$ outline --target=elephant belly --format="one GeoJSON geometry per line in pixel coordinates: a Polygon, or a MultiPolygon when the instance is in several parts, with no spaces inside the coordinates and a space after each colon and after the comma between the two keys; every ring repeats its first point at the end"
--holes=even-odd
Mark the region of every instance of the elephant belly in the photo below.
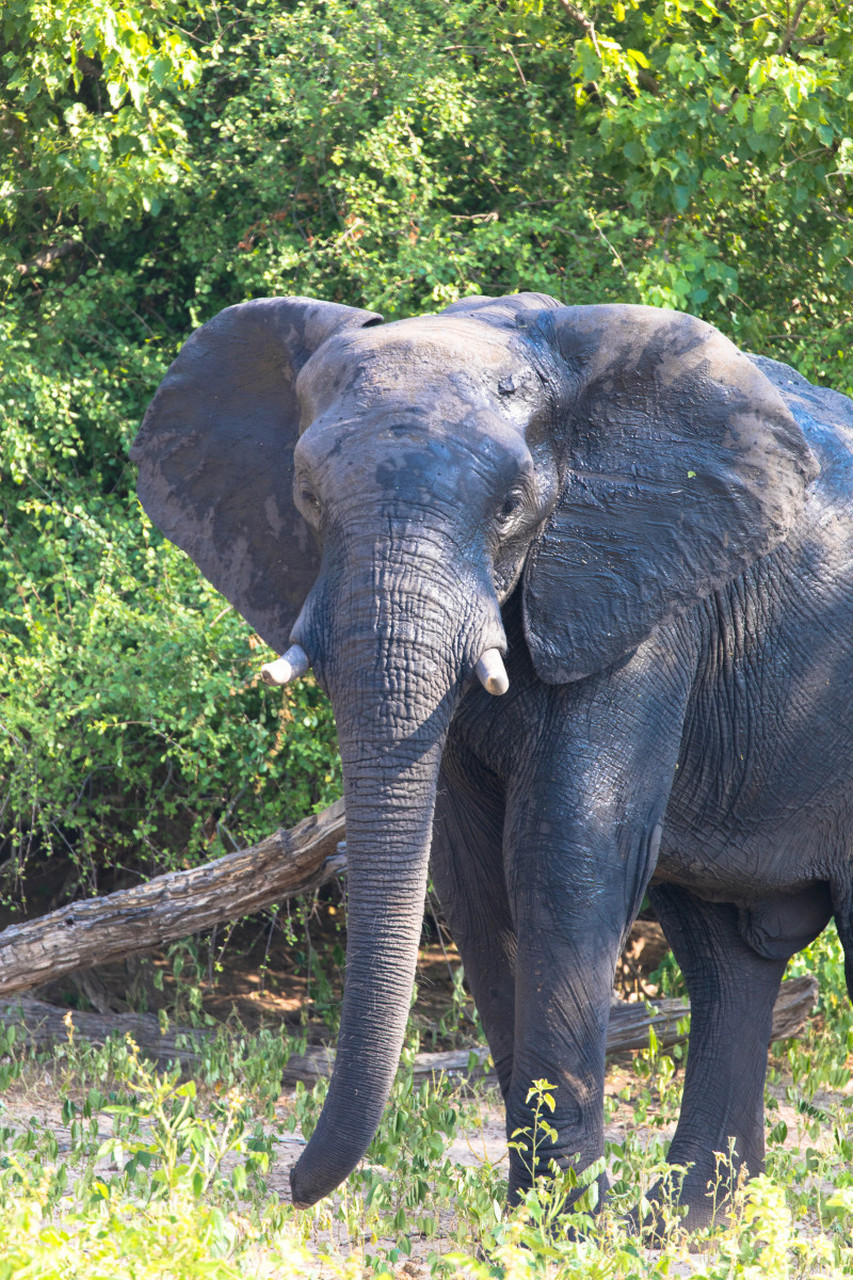
{"type": "MultiPolygon", "coordinates": [[[[749,746],[742,751],[721,750],[717,732],[685,744],[666,812],[655,878],[680,884],[710,900],[736,901],[779,892],[792,892],[816,881],[830,881],[853,863],[853,726],[816,723],[812,732],[785,736],[774,717],[763,733],[755,726],[749,746]]],[[[712,721],[717,728],[725,719],[718,711],[712,721]]]]}
{"type": "MultiPolygon", "coordinates": [[[[833,878],[832,868],[838,863],[839,845],[811,829],[808,823],[748,835],[708,830],[701,834],[673,823],[665,827],[652,882],[678,884],[706,901],[745,904],[779,895],[794,894],[833,878]]],[[[849,837],[844,843],[849,848],[849,837]]]]}

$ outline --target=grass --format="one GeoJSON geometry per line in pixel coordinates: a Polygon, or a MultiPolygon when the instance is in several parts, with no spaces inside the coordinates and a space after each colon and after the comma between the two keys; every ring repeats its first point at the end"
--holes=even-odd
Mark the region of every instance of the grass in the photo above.
{"type": "MultiPolygon", "coordinates": [[[[853,1045],[853,1019],[831,992],[822,1018],[803,1040],[776,1047],[768,1085],[768,1154],[766,1174],[737,1186],[731,1217],[718,1229],[688,1238],[679,1234],[677,1209],[669,1209],[671,1231],[662,1248],[649,1249],[624,1223],[665,1168],[666,1139],[680,1102],[681,1063],[653,1044],[611,1080],[606,1107],[608,1124],[630,1123],[623,1141],[608,1143],[606,1161],[613,1191],[604,1207],[595,1204],[597,1168],[535,1187],[516,1211],[504,1212],[505,1177],[497,1160],[462,1163],[449,1149],[460,1133],[475,1135],[495,1102],[483,1089],[465,1094],[446,1080],[415,1089],[408,1047],[389,1108],[366,1161],[339,1194],[308,1211],[296,1211],[281,1198],[288,1163],[282,1144],[314,1128],[326,1083],[279,1099],[280,1070],[289,1045],[272,1031],[249,1037],[225,1030],[207,1046],[191,1080],[154,1070],[128,1039],[97,1048],[79,1042],[70,1018],[67,1042],[48,1056],[23,1050],[11,1028],[0,1039],[0,1078],[7,1100],[0,1109],[0,1280],[61,1277],[65,1280],[187,1280],[270,1277],[465,1276],[477,1280],[596,1280],[692,1275],[710,1280],[747,1280],[853,1276],[853,1100],[848,1055],[853,1045]],[[572,1213],[562,1212],[566,1190],[581,1191],[572,1213]]],[[[512,1140],[531,1150],[550,1140],[550,1084],[535,1085],[536,1123],[512,1140]]],[[[720,1153],[720,1186],[727,1182],[727,1153],[720,1153]]]]}

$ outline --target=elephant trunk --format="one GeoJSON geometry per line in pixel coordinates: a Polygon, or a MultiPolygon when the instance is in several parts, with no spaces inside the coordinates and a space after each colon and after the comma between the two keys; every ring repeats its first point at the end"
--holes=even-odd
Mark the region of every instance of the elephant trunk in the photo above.
{"type": "Polygon", "coordinates": [[[410,768],[350,771],[346,781],[348,892],[346,981],[335,1067],[328,1095],[316,1129],[290,1177],[295,1205],[313,1204],[341,1183],[365,1154],[381,1118],[396,1073],[408,1018],[423,915],[434,795],[440,752],[436,750],[410,768]],[[414,803],[411,798],[413,788],[421,794],[414,803]]]}
{"type": "Polygon", "coordinates": [[[394,1080],[409,1013],[423,914],[436,789],[442,749],[463,676],[472,671],[477,655],[467,656],[487,631],[494,644],[494,628],[471,627],[470,608],[442,586],[419,604],[409,597],[405,621],[369,613],[357,624],[349,623],[344,643],[331,646],[346,656],[324,667],[336,717],[343,768],[347,819],[348,933],[345,987],[335,1069],[319,1123],[290,1177],[294,1203],[306,1207],[329,1193],[347,1177],[365,1153],[379,1123],[394,1080]],[[460,642],[460,618],[470,643],[460,642]]]}

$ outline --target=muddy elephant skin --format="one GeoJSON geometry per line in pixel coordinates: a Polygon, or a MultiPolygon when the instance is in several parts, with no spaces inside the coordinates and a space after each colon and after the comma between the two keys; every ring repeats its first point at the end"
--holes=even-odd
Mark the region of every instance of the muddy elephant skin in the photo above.
{"type": "MultiPolygon", "coordinates": [[[[156,393],[133,449],[144,508],[274,648],[305,654],[334,708],[344,769],[349,875],[347,974],[335,1071],[320,1123],[291,1175],[295,1203],[309,1205],[338,1186],[364,1154],[389,1096],[409,1009],[429,862],[489,1039],[512,1131],[530,1123],[529,1084],[545,1076],[555,1086],[557,1142],[541,1151],[542,1161],[585,1166],[603,1154],[604,1047],[614,963],[643,896],[648,891],[687,980],[693,1012],[683,1106],[669,1158],[690,1168],[681,1190],[691,1227],[709,1220],[714,1154],[735,1142],[736,1160],[755,1173],[763,1161],[763,1087],[772,1008],[786,960],[836,918],[851,984],[853,948],[851,776],[853,772],[853,403],[770,360],[745,356],[711,326],[684,314],[634,306],[567,307],[542,294],[461,300],[439,314],[385,324],[372,312],[303,298],[266,298],[226,309],[190,337],[156,393]]],[[[529,1186],[530,1169],[511,1152],[510,1197],[529,1186]]]]}

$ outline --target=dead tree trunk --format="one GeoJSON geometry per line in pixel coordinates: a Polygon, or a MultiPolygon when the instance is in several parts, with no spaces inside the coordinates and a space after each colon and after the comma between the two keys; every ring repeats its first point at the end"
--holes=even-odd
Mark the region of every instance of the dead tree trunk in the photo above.
{"type": "Polygon", "coordinates": [[[139,953],[256,911],[287,898],[310,891],[345,870],[345,852],[337,848],[345,835],[344,801],[338,801],[318,815],[307,818],[290,830],[280,829],[256,846],[225,856],[197,868],[161,875],[142,885],[94,899],[73,903],[30,922],[11,926],[0,933],[0,996],[26,990],[71,972],[139,953]]]}
{"type": "MultiPolygon", "coordinates": [[[[257,845],[190,870],[165,874],[137,887],[67,906],[28,923],[11,926],[0,933],[0,996],[23,991],[72,972],[143,952],[313,889],[346,870],[344,801],[337,802],[318,815],[309,817],[290,830],[281,829],[257,845]]],[[[613,1002],[606,1049],[612,1053],[648,1046],[650,1025],[663,1048],[687,1037],[679,1025],[690,1013],[680,1001],[661,1000],[651,1015],[643,1004],[613,1002]]],[[[197,1033],[182,1032],[161,1038],[156,1018],[149,1015],[102,1015],[74,1012],[73,1022],[81,1034],[100,1043],[110,1031],[129,1031],[144,1050],[161,1060],[192,1061],[194,1054],[174,1041],[197,1033]]],[[[27,1038],[39,1045],[66,1038],[65,1010],[34,1000],[0,1001],[0,1024],[21,1023],[27,1038]]],[[[808,977],[785,983],[774,1011],[773,1040],[797,1034],[817,1001],[816,979],[808,977]]],[[[294,1059],[284,1078],[315,1079],[327,1073],[334,1053],[323,1048],[294,1059]]],[[[450,1054],[421,1054],[418,1075],[438,1070],[460,1070],[468,1061],[468,1050],[450,1054]]],[[[476,1050],[483,1063],[488,1053],[476,1050]]]]}
{"type": "MultiPolygon", "coordinates": [[[[201,1028],[171,1028],[163,1035],[156,1016],[149,1014],[122,1014],[106,1016],[95,1013],[74,1011],[70,1011],[25,997],[0,1003],[0,1026],[14,1025],[18,1030],[19,1042],[41,1049],[66,1040],[70,1033],[101,1045],[108,1035],[130,1034],[143,1053],[165,1067],[173,1062],[191,1070],[197,1061],[200,1046],[212,1033],[201,1028]]],[[[665,999],[654,1003],[651,1011],[644,1005],[613,1001],[607,1035],[607,1054],[649,1047],[649,1026],[654,1027],[659,1045],[665,1049],[687,1038],[686,1024],[691,1009],[680,1000],[665,999]]],[[[783,983],[774,1011],[771,1041],[797,1035],[816,1005],[818,988],[815,978],[809,975],[783,983]]],[[[481,1077],[489,1075],[488,1049],[481,1046],[471,1049],[417,1054],[414,1065],[415,1080],[423,1080],[440,1073],[481,1077]]],[[[335,1055],[331,1048],[311,1047],[303,1054],[292,1054],[283,1071],[283,1083],[291,1084],[299,1080],[310,1084],[331,1073],[335,1055]]]]}

